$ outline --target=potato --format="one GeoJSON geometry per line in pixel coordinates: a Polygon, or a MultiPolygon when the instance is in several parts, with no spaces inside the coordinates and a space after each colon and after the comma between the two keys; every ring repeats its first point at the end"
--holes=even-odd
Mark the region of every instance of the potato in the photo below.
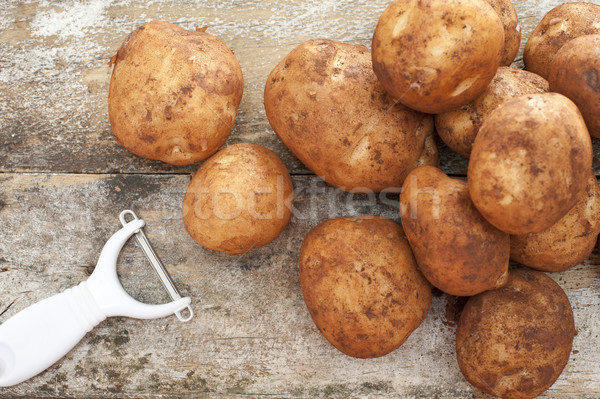
{"type": "Polygon", "coordinates": [[[186,192],[183,204],[183,220],[187,230],[193,239],[204,247],[229,254],[240,254],[265,245],[277,237],[285,227],[290,219],[293,200],[293,185],[287,169],[278,157],[268,149],[253,144],[241,143],[224,148],[204,163],[193,177],[186,192]]]}
{"type": "Polygon", "coordinates": [[[477,388],[489,394],[503,398],[518,399],[527,399],[536,397],[548,389],[560,375],[569,358],[575,333],[573,313],[568,299],[561,287],[543,273],[529,270],[511,270],[507,284],[499,289],[485,292],[469,299],[461,315],[456,331],[456,346],[457,358],[460,369],[466,379],[477,388]]]}
{"type": "Polygon", "coordinates": [[[436,131],[449,148],[463,156],[469,158],[473,143],[481,126],[490,113],[503,103],[520,95],[546,92],[549,90],[548,82],[544,79],[533,73],[514,68],[500,67],[490,85],[474,100],[468,104],[458,109],[444,113],[435,116],[436,131]]]}
{"type": "Polygon", "coordinates": [[[573,39],[562,47],[552,60],[549,79],[551,90],[562,94],[570,98],[577,105],[583,116],[592,137],[600,138],[600,83],[599,79],[600,63],[600,35],[589,35],[573,39]]]}
{"type": "Polygon", "coordinates": [[[585,190],[580,193],[577,203],[566,215],[548,229],[540,233],[534,233],[512,236],[510,241],[511,251],[511,259],[524,265],[535,269],[550,272],[558,272],[567,270],[581,263],[589,257],[595,247],[600,230],[600,188],[594,175],[590,173],[585,190]]]}
{"type": "Polygon", "coordinates": [[[375,73],[387,91],[402,104],[419,111],[436,114],[449,111],[469,103],[483,92],[494,76],[500,64],[504,48],[504,28],[499,16],[485,0],[425,0],[416,2],[411,0],[395,0],[386,9],[380,18],[373,37],[372,48],[373,66],[375,73]]]}
{"type": "Polygon", "coordinates": [[[118,142],[130,151],[139,156],[163,161],[175,165],[188,165],[205,159],[217,151],[226,141],[232,129],[243,92],[243,81],[242,70],[232,51],[217,38],[201,31],[190,32],[167,22],[151,22],[138,27],[125,41],[112,60],[114,67],[109,88],[109,117],[113,132],[118,142]]]}
{"type": "Polygon", "coordinates": [[[524,50],[523,58],[526,69],[548,79],[551,62],[561,47],[571,40],[580,36],[587,35],[600,34],[600,6],[592,3],[574,2],[559,5],[547,13],[529,37],[524,50]]]}
{"type": "Polygon", "coordinates": [[[503,55],[500,65],[506,66],[510,66],[514,60],[520,47],[521,39],[521,28],[519,24],[517,13],[511,1],[512,0],[486,0],[494,9],[498,14],[504,26],[505,39],[503,55]]]}
{"type": "Polygon", "coordinates": [[[585,188],[592,164],[592,149],[591,140],[583,119],[576,106],[567,98],[557,93],[545,93],[520,96],[505,103],[491,113],[482,126],[475,140],[468,169],[468,183],[472,201],[487,220],[499,229],[511,234],[538,233],[552,226],[574,206],[581,192],[585,188]]]}
{"type": "Polygon", "coordinates": [[[307,41],[297,47],[282,60],[269,75],[264,92],[266,113],[271,125],[279,137],[306,166],[334,186],[349,191],[371,191],[378,192],[391,187],[400,187],[406,175],[413,169],[421,165],[438,165],[438,155],[433,136],[433,117],[406,108],[389,97],[373,73],[370,52],[366,47],[344,44],[322,39],[307,41]]]}
{"type": "Polygon", "coordinates": [[[350,356],[362,358],[371,358],[385,355],[402,345],[413,331],[420,325],[427,315],[431,301],[431,287],[418,270],[411,250],[400,226],[390,220],[376,216],[368,216],[359,218],[341,217],[323,222],[308,233],[302,244],[299,261],[301,286],[306,305],[315,324],[328,341],[339,350],[350,356]]]}
{"type": "Polygon", "coordinates": [[[428,281],[439,289],[451,295],[460,296],[471,296],[501,286],[506,282],[510,252],[509,235],[495,228],[484,219],[472,204],[466,182],[450,178],[439,169],[429,166],[414,169],[405,180],[400,198],[402,225],[415,256],[419,268],[428,281]]]}

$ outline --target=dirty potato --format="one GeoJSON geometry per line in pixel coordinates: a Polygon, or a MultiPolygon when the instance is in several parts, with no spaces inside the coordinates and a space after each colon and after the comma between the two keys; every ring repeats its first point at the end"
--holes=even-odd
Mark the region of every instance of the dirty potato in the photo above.
{"type": "Polygon", "coordinates": [[[374,215],[360,218],[341,217],[324,222],[312,229],[302,243],[299,260],[301,287],[307,307],[315,324],[328,341],[339,350],[350,356],[362,358],[371,358],[385,355],[402,345],[413,331],[421,324],[428,312],[431,300],[431,287],[418,270],[411,250],[400,226],[392,221],[374,215]]]}
{"type": "Polygon", "coordinates": [[[267,244],[277,237],[285,227],[290,219],[293,200],[293,185],[287,169],[278,157],[268,149],[254,144],[242,143],[224,148],[204,163],[193,177],[186,192],[183,204],[183,220],[187,230],[193,239],[204,247],[229,254],[240,254],[267,244]]]}
{"type": "Polygon", "coordinates": [[[400,199],[402,225],[415,256],[419,268],[425,277],[437,288],[451,295],[460,296],[471,296],[503,285],[507,277],[510,250],[509,235],[497,229],[485,220],[473,205],[466,182],[448,177],[440,170],[434,167],[426,166],[413,170],[405,181],[400,199]]]}
{"type": "Polygon", "coordinates": [[[422,1],[394,0],[380,17],[372,42],[373,69],[378,78],[388,92],[401,103],[413,109],[433,114],[446,112],[466,104],[476,98],[489,84],[500,65],[504,48],[504,27],[497,12],[484,0],[426,0],[422,1]]]}
{"type": "Polygon", "coordinates": [[[494,9],[498,14],[504,26],[505,39],[503,56],[500,65],[506,66],[510,66],[514,60],[519,50],[522,36],[517,13],[511,1],[512,0],[486,0],[494,9]]]}
{"type": "Polygon", "coordinates": [[[538,233],[552,226],[574,206],[587,183],[592,163],[592,149],[591,140],[583,119],[576,106],[567,98],[555,92],[520,96],[503,104],[489,115],[475,139],[468,169],[468,184],[472,200],[477,208],[489,222],[501,230],[511,234],[538,233]]]}
{"type": "MultiPolygon", "coordinates": [[[[570,98],[577,105],[583,116],[592,137],[600,138],[600,81],[599,77],[600,65],[600,35],[590,35],[576,38],[564,45],[554,57],[551,64],[549,80],[551,90],[562,94],[570,98]]],[[[597,23],[600,25],[600,15],[597,23]]]]}
{"type": "Polygon", "coordinates": [[[113,132],[118,142],[136,155],[177,165],[186,165],[198,162],[213,154],[224,144],[232,129],[243,90],[243,78],[240,66],[232,51],[219,39],[202,31],[188,31],[167,22],[151,22],[138,27],[125,41],[113,59],[114,67],[109,88],[109,117],[113,132]]]}
{"type": "Polygon", "coordinates": [[[490,113],[503,103],[520,95],[547,92],[549,88],[548,82],[544,79],[533,73],[514,68],[500,67],[490,85],[474,100],[468,104],[458,109],[444,113],[435,116],[436,131],[449,148],[463,156],[469,158],[473,143],[481,126],[490,113]]]}
{"type": "Polygon", "coordinates": [[[548,229],[542,232],[511,236],[510,242],[511,250],[511,259],[524,265],[539,270],[549,272],[558,272],[567,270],[581,263],[588,258],[595,247],[600,230],[600,188],[594,175],[590,174],[586,187],[580,195],[576,204],[566,215],[548,229]]]}
{"type": "Polygon", "coordinates": [[[582,2],[575,2],[562,4],[549,11],[532,33],[527,42],[524,51],[523,58],[526,69],[548,79],[551,62],[561,47],[571,40],[580,36],[600,34],[600,5],[582,2]]]}
{"type": "Polygon", "coordinates": [[[269,75],[264,92],[266,114],[272,127],[279,137],[306,166],[334,186],[349,191],[370,191],[379,192],[390,187],[400,187],[406,175],[413,169],[421,165],[438,165],[438,155],[433,136],[433,117],[406,108],[389,97],[373,73],[370,52],[366,47],[344,44],[322,39],[304,42],[286,56],[269,75]]]}
{"type": "Polygon", "coordinates": [[[548,389],[560,375],[569,359],[575,332],[573,313],[568,299],[561,287],[543,273],[530,270],[510,270],[508,282],[502,288],[482,293],[469,299],[461,315],[456,334],[456,347],[457,359],[460,369],[467,381],[483,392],[506,399],[528,399],[536,397],[548,389]]]}

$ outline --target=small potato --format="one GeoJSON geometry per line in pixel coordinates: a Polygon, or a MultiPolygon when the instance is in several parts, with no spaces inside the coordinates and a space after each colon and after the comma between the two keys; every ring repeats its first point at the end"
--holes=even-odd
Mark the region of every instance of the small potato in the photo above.
{"type": "Polygon", "coordinates": [[[194,240],[204,247],[229,254],[240,254],[265,245],[277,237],[285,227],[290,219],[293,200],[293,185],[287,169],[278,157],[268,149],[254,144],[242,143],[224,148],[204,163],[193,177],[186,192],[183,204],[183,218],[186,229],[194,240]]]}
{"type": "Polygon", "coordinates": [[[472,201],[487,220],[499,229],[511,234],[539,233],[557,222],[574,206],[587,183],[592,163],[592,146],[590,137],[582,117],[577,108],[568,98],[556,93],[522,95],[505,103],[491,113],[482,126],[475,140],[468,169],[468,183],[472,201]]]}
{"type": "Polygon", "coordinates": [[[398,104],[387,94],[373,73],[370,52],[366,47],[339,43],[329,40],[319,39],[306,42],[297,47],[282,60],[269,75],[264,92],[266,113],[272,127],[283,142],[306,166],[334,186],[349,191],[366,191],[379,192],[389,188],[400,187],[406,175],[413,169],[421,165],[438,165],[438,154],[433,135],[433,118],[398,104]]]}
{"type": "MultiPolygon", "coordinates": [[[[593,137],[600,138],[600,81],[599,77],[600,65],[600,35],[580,36],[570,41],[562,47],[552,60],[549,79],[551,90],[562,94],[570,98],[577,105],[585,120],[590,133],[593,137]]],[[[598,23],[600,26],[600,14],[598,23]]]]}
{"type": "Polygon", "coordinates": [[[392,221],[374,215],[360,218],[341,217],[324,222],[312,229],[302,243],[299,260],[301,287],[307,307],[315,324],[328,341],[339,350],[351,357],[370,358],[386,355],[403,344],[409,336],[425,319],[431,303],[431,286],[418,270],[412,252],[400,226],[392,221]]]}
{"type": "Polygon", "coordinates": [[[497,229],[486,221],[472,204],[466,182],[450,178],[437,168],[426,166],[413,170],[406,179],[400,198],[402,221],[402,225],[415,256],[419,268],[425,277],[437,288],[451,295],[460,296],[471,296],[503,285],[507,278],[510,250],[509,235],[497,229]]]}
{"type": "Polygon", "coordinates": [[[562,46],[571,40],[580,36],[600,34],[600,6],[595,4],[582,2],[574,2],[559,5],[547,13],[529,37],[524,50],[523,58],[526,69],[548,79],[552,60],[562,46]]]}
{"type": "Polygon", "coordinates": [[[510,66],[514,60],[519,50],[522,36],[517,13],[511,1],[512,0],[486,0],[494,9],[498,14],[504,26],[505,40],[503,56],[500,65],[505,66],[510,66]]]}
{"type": "Polygon", "coordinates": [[[510,242],[511,250],[511,259],[524,265],[538,270],[550,272],[558,272],[567,270],[581,263],[588,258],[595,247],[600,230],[600,188],[595,177],[592,173],[588,180],[586,188],[580,195],[576,204],[567,214],[551,227],[541,233],[511,236],[510,242]]]}
{"type": "Polygon", "coordinates": [[[529,270],[510,270],[508,282],[502,288],[482,293],[469,299],[461,315],[456,332],[456,350],[459,367],[466,380],[483,392],[506,399],[530,399],[542,394],[557,380],[569,359],[575,332],[573,313],[568,299],[561,287],[543,273],[529,270]]]}
{"type": "Polygon", "coordinates": [[[494,76],[501,62],[505,41],[503,24],[498,14],[486,0],[425,0],[421,1],[405,0],[394,0],[381,15],[375,31],[372,44],[373,68],[379,80],[390,94],[403,104],[418,111],[435,114],[450,111],[470,102],[483,92],[494,76]]]}
{"type": "Polygon", "coordinates": [[[177,165],[189,165],[205,159],[217,151],[226,141],[233,127],[237,110],[243,94],[243,78],[240,66],[232,51],[219,39],[201,31],[188,31],[167,22],[154,21],[140,26],[127,38],[112,60],[114,66],[109,89],[109,117],[113,132],[118,142],[136,155],[177,165]]]}
{"type": "Polygon", "coordinates": [[[491,112],[503,103],[521,95],[548,92],[549,86],[546,80],[533,73],[514,68],[500,67],[490,85],[474,100],[461,108],[435,116],[435,123],[437,132],[444,142],[453,150],[463,156],[469,158],[473,143],[481,126],[491,112]]]}

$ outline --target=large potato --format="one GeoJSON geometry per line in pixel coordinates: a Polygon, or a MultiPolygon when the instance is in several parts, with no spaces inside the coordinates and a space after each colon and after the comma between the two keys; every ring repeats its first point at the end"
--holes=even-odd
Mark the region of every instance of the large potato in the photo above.
{"type": "MultiPolygon", "coordinates": [[[[600,65],[600,35],[589,35],[573,39],[562,47],[552,60],[549,79],[551,90],[562,94],[570,98],[577,105],[585,120],[590,133],[593,137],[600,138],[600,81],[599,77],[600,65]]],[[[600,15],[597,23],[600,25],[600,15]]]]}
{"type": "Polygon", "coordinates": [[[517,13],[511,1],[512,0],[486,0],[494,9],[498,14],[504,26],[505,39],[504,48],[501,65],[506,66],[510,66],[514,60],[519,50],[522,36],[517,13]]]}
{"type": "Polygon", "coordinates": [[[444,113],[435,116],[435,123],[437,132],[444,142],[453,150],[463,156],[469,158],[473,143],[481,126],[491,112],[503,103],[520,95],[547,92],[549,88],[548,82],[544,79],[533,73],[514,68],[500,67],[492,81],[482,94],[468,104],[458,109],[444,113]]]}
{"type": "Polygon", "coordinates": [[[561,287],[543,273],[529,270],[511,270],[507,284],[499,289],[485,292],[469,299],[461,315],[456,332],[456,348],[458,364],[465,378],[478,389],[492,395],[508,399],[530,399],[542,394],[555,382],[568,362],[575,333],[573,313],[568,299],[561,287]]]}
{"type": "Polygon", "coordinates": [[[493,78],[500,64],[504,48],[504,27],[497,12],[484,0],[394,0],[381,15],[374,34],[372,46],[373,66],[375,73],[387,91],[401,103],[413,109],[434,114],[452,110],[470,102],[484,90],[493,78]]]}
{"type": "Polygon", "coordinates": [[[481,128],[475,140],[468,169],[468,181],[471,197],[475,205],[487,220],[501,230],[511,234],[540,233],[554,224],[574,206],[581,192],[586,186],[592,164],[592,149],[591,140],[583,119],[576,106],[567,98],[557,93],[544,93],[521,96],[505,103],[491,113],[481,128]]]}
{"type": "Polygon", "coordinates": [[[425,277],[437,288],[449,294],[457,296],[471,296],[500,286],[506,282],[510,252],[509,235],[497,229],[485,220],[476,209],[471,200],[466,182],[450,178],[437,168],[425,166],[413,170],[405,181],[400,199],[402,225],[415,256],[419,268],[425,277]]]}
{"type": "Polygon", "coordinates": [[[183,219],[186,229],[195,241],[208,248],[230,254],[240,254],[267,244],[277,237],[285,227],[290,219],[293,200],[293,185],[287,169],[278,157],[268,149],[254,144],[242,143],[224,148],[204,163],[193,177],[186,192],[183,204],[183,219]]]}
{"type": "Polygon", "coordinates": [[[529,37],[524,50],[523,58],[526,69],[548,79],[551,62],[561,47],[574,38],[585,35],[600,34],[600,6],[595,4],[582,2],[560,4],[547,13],[529,37]]]}
{"type": "Polygon", "coordinates": [[[373,73],[370,54],[366,47],[345,44],[320,39],[306,42],[296,48],[277,65],[268,77],[264,93],[266,113],[271,125],[279,137],[305,165],[330,184],[348,191],[364,188],[376,192],[392,187],[400,187],[406,175],[413,169],[421,165],[438,165],[437,149],[433,139],[433,121],[431,116],[416,112],[394,102],[387,94],[373,73]]]}
{"type": "Polygon", "coordinates": [[[412,252],[400,226],[393,221],[375,216],[358,218],[341,217],[324,222],[312,229],[303,241],[299,259],[301,286],[307,307],[314,322],[326,339],[339,350],[351,357],[370,358],[382,356],[398,348],[423,321],[429,310],[431,299],[431,287],[418,270],[412,252]]]}
{"type": "Polygon", "coordinates": [[[136,155],[177,165],[187,165],[203,160],[218,150],[226,141],[233,127],[237,110],[243,94],[243,80],[242,71],[232,51],[219,39],[201,31],[188,31],[167,22],[151,22],[138,27],[125,41],[112,61],[114,65],[109,92],[109,117],[113,132],[118,142],[136,155]]]}
{"type": "Polygon", "coordinates": [[[511,250],[511,259],[529,267],[548,272],[558,272],[567,270],[583,262],[591,253],[595,247],[600,230],[600,188],[595,177],[592,173],[588,179],[586,188],[580,195],[576,204],[566,215],[548,229],[540,233],[533,233],[522,235],[511,236],[510,242],[511,250]]]}

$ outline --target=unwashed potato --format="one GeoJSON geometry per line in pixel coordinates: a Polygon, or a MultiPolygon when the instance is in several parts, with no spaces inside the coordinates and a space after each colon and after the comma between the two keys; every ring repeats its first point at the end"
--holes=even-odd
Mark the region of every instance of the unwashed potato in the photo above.
{"type": "Polygon", "coordinates": [[[394,0],[381,15],[375,31],[372,44],[373,67],[376,75],[388,92],[406,106],[424,112],[435,114],[449,111],[470,102],[483,92],[494,76],[501,62],[505,41],[503,24],[497,12],[484,0],[425,0],[421,1],[405,0],[394,0]]]}
{"type": "Polygon", "coordinates": [[[468,184],[472,200],[477,208],[489,222],[501,230],[511,234],[539,233],[557,222],[574,206],[587,183],[592,163],[592,147],[591,140],[583,119],[576,106],[567,98],[555,92],[520,96],[503,104],[488,116],[475,139],[468,169],[468,184]]]}
{"type": "Polygon", "coordinates": [[[400,198],[402,225],[415,256],[419,268],[425,277],[437,288],[451,295],[460,296],[471,296],[503,285],[507,278],[510,250],[509,235],[497,229],[485,220],[473,205],[466,182],[450,178],[437,168],[425,166],[413,170],[405,181],[400,198]]]}
{"type": "MultiPolygon", "coordinates": [[[[600,81],[599,77],[600,65],[600,35],[580,36],[570,41],[562,47],[552,60],[549,79],[551,90],[562,94],[570,98],[577,105],[585,120],[590,133],[593,137],[600,138],[600,81]]],[[[597,23],[600,25],[600,15],[597,23]]]]}
{"type": "Polygon", "coordinates": [[[114,65],[109,92],[109,117],[113,132],[118,142],[136,155],[177,165],[186,165],[201,161],[213,154],[225,143],[233,127],[237,110],[243,94],[243,78],[240,66],[232,51],[219,39],[202,31],[188,31],[167,22],[151,22],[138,27],[125,41],[112,60],[114,65]]]}
{"type": "Polygon", "coordinates": [[[293,200],[293,185],[287,169],[278,157],[268,149],[254,144],[242,143],[224,148],[205,162],[193,177],[186,192],[183,204],[183,220],[186,228],[193,239],[204,247],[230,254],[240,254],[267,244],[277,237],[285,227],[290,219],[293,200]]]}
{"type": "Polygon", "coordinates": [[[302,244],[299,261],[301,286],[306,304],[314,323],[329,342],[339,350],[350,356],[362,358],[371,358],[385,355],[399,347],[422,322],[428,313],[431,301],[431,286],[418,270],[412,252],[400,226],[392,221],[374,215],[360,218],[341,217],[323,222],[308,233],[302,244]]]}
{"type": "Polygon", "coordinates": [[[595,4],[582,2],[560,4],[547,13],[529,37],[524,50],[523,58],[526,69],[548,79],[552,59],[563,46],[572,39],[585,35],[600,34],[600,6],[595,4]]]}
{"type": "Polygon", "coordinates": [[[592,173],[588,179],[586,189],[581,193],[575,206],[562,218],[548,229],[540,233],[511,236],[510,242],[511,250],[511,259],[524,265],[541,271],[556,272],[567,270],[581,263],[588,258],[595,247],[600,230],[600,188],[595,177],[592,173]]]}
{"type": "Polygon", "coordinates": [[[435,116],[436,131],[449,148],[463,156],[469,158],[473,143],[481,126],[490,113],[503,103],[520,95],[547,92],[549,88],[548,82],[544,79],[533,73],[514,68],[500,67],[490,85],[474,100],[468,104],[458,109],[444,113],[435,116]]]}
{"type": "Polygon", "coordinates": [[[345,44],[323,39],[307,41],[297,47],[282,60],[269,75],[264,92],[266,114],[271,125],[279,137],[304,164],[330,184],[348,191],[369,191],[379,192],[387,188],[400,187],[406,175],[413,169],[421,165],[438,165],[438,155],[433,136],[433,117],[406,108],[389,97],[373,73],[370,52],[366,47],[345,44]]]}
{"type": "Polygon", "coordinates": [[[568,299],[561,287],[543,273],[530,270],[510,270],[508,282],[502,288],[482,293],[469,299],[461,315],[456,334],[456,348],[458,364],[463,375],[472,385],[488,394],[508,399],[530,399],[542,394],[557,380],[568,361],[575,333],[573,313],[568,299]]]}
{"type": "Polygon", "coordinates": [[[504,48],[501,65],[506,66],[510,66],[514,60],[519,50],[522,36],[517,13],[511,1],[512,0],[486,0],[494,9],[498,14],[504,26],[505,39],[504,48]]]}

